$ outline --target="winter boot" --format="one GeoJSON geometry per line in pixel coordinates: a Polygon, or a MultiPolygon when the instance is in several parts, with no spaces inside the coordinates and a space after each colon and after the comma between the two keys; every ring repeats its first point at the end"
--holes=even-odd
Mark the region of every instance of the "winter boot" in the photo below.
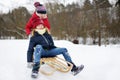
{"type": "Polygon", "coordinates": [[[75,66],[74,65],[71,71],[74,76],[75,76],[83,70],[84,66],[85,65],[82,65],[78,66],[77,67],[75,66]]]}
{"type": "Polygon", "coordinates": [[[38,62],[34,64],[33,67],[31,77],[33,78],[37,78],[38,76],[38,75],[40,64],[39,62],[38,62]]]}
{"type": "Polygon", "coordinates": [[[38,71],[32,71],[31,77],[33,78],[37,78],[38,76],[38,71]]]}
{"type": "Polygon", "coordinates": [[[73,66],[71,70],[72,73],[73,71],[76,67],[77,66],[73,63],[72,62],[73,66]]]}

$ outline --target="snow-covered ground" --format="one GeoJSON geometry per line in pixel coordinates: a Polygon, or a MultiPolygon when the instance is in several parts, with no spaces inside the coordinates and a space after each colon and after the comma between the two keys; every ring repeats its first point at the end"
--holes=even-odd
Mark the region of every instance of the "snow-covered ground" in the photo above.
{"type": "MultiPolygon", "coordinates": [[[[51,76],[46,76],[40,73],[39,72],[39,76],[37,80],[63,80],[61,79],[68,80],[120,80],[120,45],[116,46],[106,46],[108,47],[103,46],[99,47],[98,46],[94,46],[76,45],[71,43],[67,41],[61,40],[59,41],[55,41],[55,45],[59,47],[66,47],[68,50],[72,58],[76,65],[84,64],[85,66],[84,70],[79,74],[77,76],[73,76],[69,73],[66,73],[56,72],[51,76]]],[[[30,77],[31,71],[31,69],[28,69],[26,66],[26,54],[28,46],[29,41],[27,40],[0,40],[0,80],[34,80],[30,77]]]]}

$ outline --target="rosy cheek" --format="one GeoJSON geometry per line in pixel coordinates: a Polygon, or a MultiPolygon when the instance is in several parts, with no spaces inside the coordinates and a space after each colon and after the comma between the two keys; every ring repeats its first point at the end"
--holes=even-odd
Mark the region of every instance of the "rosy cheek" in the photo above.
{"type": "Polygon", "coordinates": [[[44,26],[41,27],[44,28],[44,26]]]}

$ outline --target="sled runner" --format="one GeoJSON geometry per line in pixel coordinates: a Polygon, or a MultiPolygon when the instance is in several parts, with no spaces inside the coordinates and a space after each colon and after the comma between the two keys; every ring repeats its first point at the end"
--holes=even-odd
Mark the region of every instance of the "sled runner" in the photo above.
{"type": "Polygon", "coordinates": [[[59,57],[43,57],[45,58],[41,58],[40,62],[41,66],[44,65],[50,66],[48,67],[47,68],[51,67],[50,68],[52,69],[48,71],[49,70],[45,71],[45,69],[40,69],[40,72],[43,74],[48,75],[52,75],[55,71],[59,71],[64,73],[68,72],[72,69],[73,65],[69,62],[68,62],[63,59],[59,57]],[[69,66],[68,67],[68,65],[69,65],[69,66]]]}

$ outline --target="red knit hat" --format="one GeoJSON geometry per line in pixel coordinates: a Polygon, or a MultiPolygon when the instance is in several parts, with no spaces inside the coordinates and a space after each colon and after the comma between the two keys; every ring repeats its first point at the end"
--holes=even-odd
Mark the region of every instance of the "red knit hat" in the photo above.
{"type": "Polygon", "coordinates": [[[36,18],[33,22],[33,27],[35,27],[41,24],[43,24],[45,26],[44,22],[39,18],[36,18]]]}

